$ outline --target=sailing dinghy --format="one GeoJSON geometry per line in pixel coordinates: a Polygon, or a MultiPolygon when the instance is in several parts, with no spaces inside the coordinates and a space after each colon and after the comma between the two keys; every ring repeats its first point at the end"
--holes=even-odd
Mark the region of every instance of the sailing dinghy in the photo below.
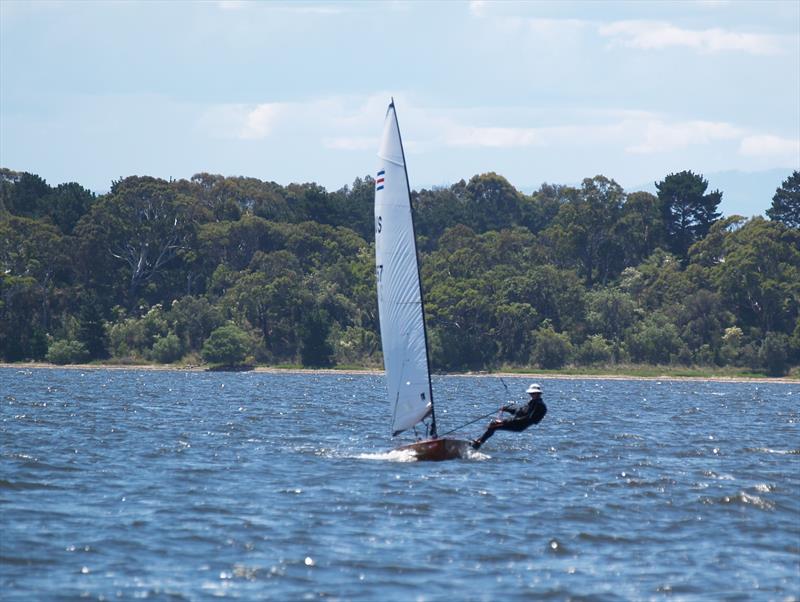
{"type": "Polygon", "coordinates": [[[444,460],[467,456],[471,445],[469,441],[438,437],[430,372],[427,335],[408,178],[401,137],[393,99],[387,110],[378,154],[379,162],[375,183],[375,225],[376,271],[379,317],[386,381],[392,414],[392,437],[423,423],[426,429],[426,439],[396,449],[413,452],[418,460],[444,460]]]}

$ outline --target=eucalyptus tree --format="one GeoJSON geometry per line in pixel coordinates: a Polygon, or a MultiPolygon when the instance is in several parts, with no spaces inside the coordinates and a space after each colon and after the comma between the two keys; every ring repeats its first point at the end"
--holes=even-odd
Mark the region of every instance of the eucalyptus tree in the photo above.
{"type": "Polygon", "coordinates": [[[782,223],[755,218],[725,236],[723,243],[724,261],[719,261],[712,269],[712,279],[730,311],[737,317],[737,325],[758,328],[764,334],[770,331],[789,333],[794,329],[800,316],[800,231],[786,226],[782,223]]]}
{"type": "Polygon", "coordinates": [[[556,252],[556,261],[561,265],[577,267],[582,275],[587,287],[591,288],[595,282],[605,283],[619,274],[624,267],[623,262],[622,243],[617,227],[625,200],[624,190],[613,180],[599,175],[592,178],[585,178],[575,197],[562,205],[551,226],[544,232],[544,236],[551,240],[556,252]]]}

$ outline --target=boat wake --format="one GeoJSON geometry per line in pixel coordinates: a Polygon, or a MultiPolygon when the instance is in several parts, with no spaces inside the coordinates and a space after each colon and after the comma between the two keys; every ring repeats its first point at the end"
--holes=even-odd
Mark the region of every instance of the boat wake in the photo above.
{"type": "MultiPolygon", "coordinates": [[[[357,459],[366,460],[372,460],[394,462],[414,462],[421,461],[413,450],[391,450],[385,452],[363,453],[352,456],[357,459]]],[[[492,458],[488,455],[474,449],[468,448],[462,451],[458,458],[459,459],[474,461],[483,461],[492,458]]]]}

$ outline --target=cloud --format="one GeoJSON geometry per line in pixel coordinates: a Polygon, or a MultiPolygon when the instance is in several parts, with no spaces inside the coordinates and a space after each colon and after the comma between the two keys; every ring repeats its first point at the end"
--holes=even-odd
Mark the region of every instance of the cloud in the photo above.
{"type": "Polygon", "coordinates": [[[267,102],[255,104],[229,103],[210,106],[203,111],[197,122],[199,129],[209,136],[216,138],[247,140],[260,140],[300,134],[316,137],[325,147],[347,150],[363,149],[368,138],[376,149],[378,142],[374,131],[376,115],[383,116],[389,99],[389,94],[376,94],[366,97],[329,97],[292,102],[267,102]]]}
{"type": "Polygon", "coordinates": [[[488,4],[487,0],[472,0],[469,4],[469,10],[471,14],[478,17],[482,17],[486,15],[488,4]]]}
{"type": "Polygon", "coordinates": [[[446,144],[451,146],[503,148],[529,146],[542,141],[536,128],[481,127],[459,126],[452,126],[446,136],[446,144]]]}
{"type": "Polygon", "coordinates": [[[742,138],[739,148],[740,154],[750,157],[767,158],[785,162],[793,166],[800,166],[800,140],[784,138],[772,135],[750,135],[742,138]]]}
{"type": "MultiPolygon", "coordinates": [[[[742,32],[715,27],[704,29],[691,29],[683,28],[666,21],[652,20],[622,20],[601,22],[580,18],[547,18],[524,16],[505,10],[516,5],[492,3],[477,0],[470,3],[469,10],[472,15],[493,24],[502,30],[512,30],[547,39],[547,43],[573,41],[590,32],[610,40],[610,45],[645,50],[659,50],[682,47],[705,53],[736,52],[767,56],[785,53],[789,36],[742,32]]],[[[724,1],[710,1],[701,4],[708,7],[724,6],[724,1]]]]}
{"type": "Polygon", "coordinates": [[[261,104],[250,110],[246,110],[243,117],[243,123],[238,132],[240,138],[247,139],[260,139],[269,136],[284,109],[279,103],[266,103],[261,104]]]}
{"type": "Polygon", "coordinates": [[[228,138],[248,140],[264,139],[270,136],[281,119],[291,107],[283,103],[264,103],[259,105],[229,104],[219,105],[208,108],[201,116],[199,120],[200,128],[215,138],[228,138]]]}
{"type": "Polygon", "coordinates": [[[744,135],[744,131],[728,123],[703,121],[667,122],[659,119],[655,119],[642,124],[644,140],[627,147],[626,151],[633,154],[654,154],[674,151],[697,145],[706,145],[716,141],[735,140],[744,135]]]}
{"type": "MultiPolygon", "coordinates": [[[[554,108],[522,106],[497,107],[479,106],[458,108],[428,105],[421,99],[399,94],[397,98],[406,151],[416,156],[429,155],[430,159],[416,159],[417,164],[437,164],[440,156],[450,156],[456,148],[461,156],[490,166],[502,156],[504,161],[513,161],[501,152],[512,151],[510,156],[538,157],[539,164],[551,157],[588,156],[592,165],[608,165],[616,161],[638,166],[683,164],[690,159],[721,168],[753,169],[774,166],[794,166],[800,164],[800,142],[730,122],[696,119],[681,119],[667,114],[641,110],[601,110],[584,107],[554,108]]],[[[362,166],[375,153],[379,143],[380,128],[390,94],[381,92],[365,96],[332,96],[293,102],[266,102],[254,104],[227,104],[208,107],[199,122],[203,135],[247,143],[262,142],[263,152],[295,153],[300,158],[319,151],[327,153],[330,161],[354,161],[362,166]]]]}
{"type": "Polygon", "coordinates": [[[772,55],[781,53],[781,40],[778,36],[737,32],[716,28],[701,30],[693,30],[680,28],[667,22],[653,21],[625,20],[598,26],[598,34],[612,39],[612,45],[619,45],[636,49],[657,50],[673,47],[686,47],[702,52],[710,53],[728,51],[739,51],[756,55],[772,55]]]}
{"type": "Polygon", "coordinates": [[[325,138],[322,140],[324,147],[336,150],[355,151],[360,151],[374,149],[378,148],[380,140],[377,136],[372,137],[366,136],[360,137],[345,137],[325,138]]]}

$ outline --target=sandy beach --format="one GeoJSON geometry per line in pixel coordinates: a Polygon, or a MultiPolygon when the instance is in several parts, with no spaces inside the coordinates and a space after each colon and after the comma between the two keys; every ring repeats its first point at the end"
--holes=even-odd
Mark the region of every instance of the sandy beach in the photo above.
{"type": "MultiPolygon", "coordinates": [[[[736,383],[767,383],[800,384],[800,379],[788,377],[703,376],[683,376],[666,374],[654,376],[611,374],[578,374],[530,372],[469,372],[447,374],[451,376],[488,377],[498,377],[510,379],[529,379],[602,380],[673,381],[727,382],[736,383]]],[[[155,364],[81,364],[59,365],[42,362],[0,363],[0,368],[23,370],[28,369],[109,370],[179,371],[189,371],[202,372],[209,371],[209,367],[198,365],[178,366],[155,364]]],[[[382,375],[384,370],[367,368],[359,369],[306,368],[257,366],[250,368],[244,368],[239,371],[246,372],[300,374],[382,375]]]]}

